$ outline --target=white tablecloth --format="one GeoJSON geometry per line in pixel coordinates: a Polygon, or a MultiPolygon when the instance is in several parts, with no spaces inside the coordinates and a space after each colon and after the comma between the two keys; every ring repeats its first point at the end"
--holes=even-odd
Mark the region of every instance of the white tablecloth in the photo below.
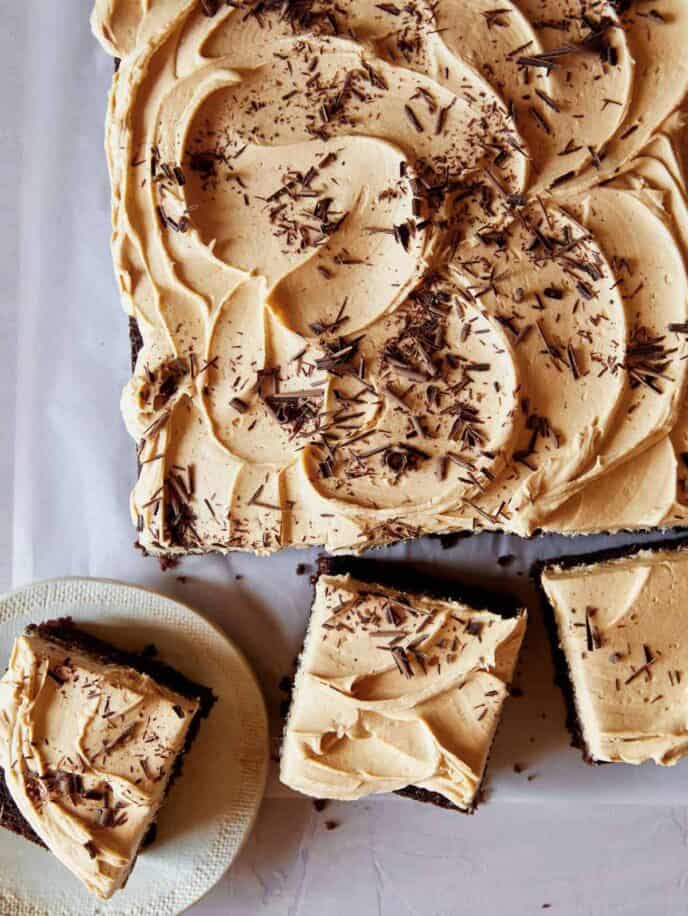
{"type": "MultiPolygon", "coordinates": [[[[268,559],[241,557],[196,559],[167,574],[133,550],[127,503],[134,472],[134,452],[118,414],[119,393],[127,378],[129,353],[125,319],[120,310],[109,258],[109,190],[102,147],[102,127],[112,64],[89,35],[89,0],[4,2],[0,46],[4,67],[0,85],[2,152],[0,163],[3,333],[0,337],[0,421],[5,434],[0,466],[0,584],[7,586],[45,577],[72,574],[105,576],[154,586],[209,613],[243,648],[259,673],[273,716],[273,733],[279,736],[279,679],[290,670],[303,633],[310,596],[308,577],[295,575],[297,562],[313,564],[316,554],[290,552],[268,559]]],[[[472,819],[394,798],[330,807],[323,813],[281,788],[273,772],[259,825],[237,866],[194,913],[337,914],[533,913],[549,902],[554,913],[682,913],[688,820],[683,805],[688,804],[688,763],[668,772],[654,768],[587,768],[568,746],[562,700],[553,684],[550,651],[535,607],[519,678],[525,697],[509,702],[492,761],[489,803],[472,819]]],[[[443,574],[486,574],[533,602],[526,574],[531,558],[561,552],[562,541],[522,543],[480,536],[443,551],[437,541],[392,550],[393,557],[411,556],[443,574]],[[494,570],[495,557],[514,552],[518,559],[507,568],[494,570]]]]}

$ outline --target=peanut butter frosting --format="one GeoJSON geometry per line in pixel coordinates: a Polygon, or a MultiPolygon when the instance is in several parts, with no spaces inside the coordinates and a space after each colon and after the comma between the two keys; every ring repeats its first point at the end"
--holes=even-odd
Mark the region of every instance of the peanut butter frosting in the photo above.
{"type": "Polygon", "coordinates": [[[439,794],[461,809],[473,808],[525,632],[526,612],[510,619],[454,601],[439,601],[366,584],[346,576],[321,576],[318,581],[310,624],[299,666],[281,755],[281,781],[292,788],[318,798],[349,800],[412,786],[439,794]]]}
{"type": "Polygon", "coordinates": [[[113,255],[121,295],[139,343],[134,375],[121,398],[126,426],[138,445],[140,472],[130,503],[142,547],[157,554],[239,549],[268,553],[286,546],[320,545],[350,551],[431,532],[489,529],[528,535],[542,529],[568,533],[677,526],[688,522],[688,411],[685,404],[688,304],[684,99],[688,83],[688,6],[681,0],[415,0],[328,2],[321,0],[97,0],[91,21],[104,47],[119,59],[108,108],[106,145],[112,185],[113,255]]]}
{"type": "Polygon", "coordinates": [[[587,755],[594,760],[638,764],[651,760],[660,765],[673,765],[688,753],[688,549],[646,550],[632,556],[573,568],[551,567],[545,570],[541,582],[552,606],[575,697],[575,705],[587,755]]]}
{"type": "Polygon", "coordinates": [[[0,763],[9,792],[26,821],[55,856],[80,879],[91,892],[106,899],[124,885],[147,832],[160,807],[176,757],[182,751],[189,726],[199,704],[156,684],[151,678],[128,667],[101,664],[93,658],[30,633],[16,639],[8,668],[0,683],[0,763]]]}

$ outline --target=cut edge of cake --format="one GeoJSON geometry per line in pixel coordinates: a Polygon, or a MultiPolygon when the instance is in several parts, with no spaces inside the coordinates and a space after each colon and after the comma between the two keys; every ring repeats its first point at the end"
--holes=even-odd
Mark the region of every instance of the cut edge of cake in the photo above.
{"type": "MultiPolygon", "coordinates": [[[[131,859],[125,877],[113,893],[125,887],[141,853],[154,842],[160,815],[168,801],[170,790],[182,773],[185,757],[196,740],[202,720],[209,715],[217,699],[211,688],[199,684],[159,658],[155,645],[146,646],[141,652],[123,649],[84,630],[69,617],[62,617],[27,626],[20,637],[38,637],[68,651],[78,652],[99,664],[130,669],[140,675],[147,675],[155,684],[198,704],[186,732],[183,745],[176,755],[167,777],[165,789],[148,826],[131,859]]],[[[0,768],[0,826],[54,854],[20,810],[6,782],[4,769],[0,768]]]]}
{"type": "MultiPolygon", "coordinates": [[[[491,754],[503,719],[505,702],[511,694],[527,626],[528,611],[524,603],[510,593],[495,591],[457,579],[429,580],[429,573],[422,573],[411,565],[348,555],[337,556],[321,555],[318,560],[317,574],[312,577],[313,587],[307,627],[299,654],[295,662],[295,671],[287,691],[280,747],[280,770],[285,740],[294,706],[294,699],[303,674],[302,659],[310,638],[313,621],[312,611],[318,582],[322,577],[349,577],[355,581],[415,597],[462,604],[474,611],[487,611],[503,619],[522,617],[524,621],[524,632],[519,646],[512,676],[507,684],[507,695],[500,708],[498,721],[488,746],[479,782],[470,805],[466,807],[459,806],[441,793],[411,784],[383,795],[391,794],[470,816],[484,802],[491,754]]],[[[314,798],[314,801],[330,801],[326,797],[314,798]]]]}
{"type": "Polygon", "coordinates": [[[600,564],[632,558],[642,553],[675,552],[688,552],[688,534],[678,532],[674,538],[648,543],[634,543],[603,548],[584,553],[537,561],[531,568],[531,576],[543,608],[543,615],[551,649],[555,673],[554,682],[561,691],[565,706],[565,725],[570,737],[570,746],[581,752],[584,762],[590,766],[602,766],[615,762],[595,758],[586,739],[575,688],[567,656],[562,644],[555,610],[542,580],[547,572],[566,571],[596,566],[600,564]]]}

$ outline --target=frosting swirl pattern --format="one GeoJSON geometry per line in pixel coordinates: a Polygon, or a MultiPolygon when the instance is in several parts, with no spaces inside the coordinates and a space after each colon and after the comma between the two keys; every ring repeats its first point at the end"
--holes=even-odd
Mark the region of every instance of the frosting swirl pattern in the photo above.
{"type": "Polygon", "coordinates": [[[182,749],[198,704],[155,683],[150,677],[123,666],[109,665],[30,633],[16,639],[7,671],[0,681],[0,763],[9,792],[24,818],[51,851],[95,894],[106,900],[125,883],[141,845],[163,799],[176,757],[182,749]]]}
{"type": "Polygon", "coordinates": [[[555,616],[561,646],[565,654],[586,752],[593,760],[638,764],[651,760],[660,765],[673,765],[688,754],[688,722],[686,702],[685,637],[688,620],[688,550],[646,550],[635,555],[575,568],[550,567],[543,572],[542,582],[555,616]]]}
{"type": "Polygon", "coordinates": [[[320,0],[249,0],[225,5],[203,0],[96,0],[92,25],[106,48],[121,59],[109,101],[107,147],[113,194],[113,255],[123,301],[142,338],[134,375],[121,400],[126,424],[139,446],[140,475],[130,502],[142,545],[153,554],[238,549],[269,553],[283,546],[317,544],[353,550],[423,533],[482,528],[529,534],[540,529],[583,533],[686,523],[688,413],[685,407],[688,324],[688,211],[681,150],[687,71],[688,8],[679,0],[594,0],[463,0],[327,3],[320,0]]]}
{"type": "Polygon", "coordinates": [[[287,785],[314,797],[351,800],[375,793],[395,791],[411,785],[440,794],[461,809],[472,809],[525,633],[526,613],[507,619],[454,602],[407,595],[362,583],[345,576],[320,576],[311,619],[295,683],[292,705],[283,742],[280,779],[287,785]]]}

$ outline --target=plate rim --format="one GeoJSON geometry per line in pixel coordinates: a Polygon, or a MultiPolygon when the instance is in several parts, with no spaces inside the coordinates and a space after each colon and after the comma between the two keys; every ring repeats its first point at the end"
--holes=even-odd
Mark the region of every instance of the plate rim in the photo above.
{"type": "Polygon", "coordinates": [[[269,771],[270,741],[269,719],[263,690],[255,672],[244,652],[224,630],[221,626],[206,614],[186,602],[170,596],[150,586],[133,583],[118,579],[99,576],[69,575],[44,578],[17,586],[0,593],[0,609],[9,599],[36,588],[64,582],[84,582],[101,586],[114,586],[130,590],[143,592],[182,608],[192,615],[198,617],[211,628],[215,635],[224,641],[235,654],[245,675],[249,678],[255,688],[259,701],[258,705],[265,738],[261,772],[256,799],[251,818],[233,855],[215,877],[212,883],[198,896],[186,903],[181,912],[185,912],[203,900],[225,876],[241,853],[253,831],[264,800],[269,771]]]}

